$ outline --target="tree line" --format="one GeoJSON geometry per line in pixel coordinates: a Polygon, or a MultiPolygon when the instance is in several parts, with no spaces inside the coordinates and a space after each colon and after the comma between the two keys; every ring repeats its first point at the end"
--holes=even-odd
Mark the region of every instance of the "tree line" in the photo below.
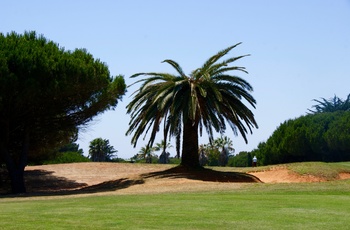
{"type": "Polygon", "coordinates": [[[329,99],[313,100],[317,102],[313,109],[309,109],[309,114],[297,118],[288,120],[282,123],[273,133],[266,142],[261,142],[256,149],[251,152],[250,155],[257,155],[262,165],[294,162],[311,161],[323,161],[327,162],[350,161],[350,93],[345,101],[335,96],[329,99]]]}

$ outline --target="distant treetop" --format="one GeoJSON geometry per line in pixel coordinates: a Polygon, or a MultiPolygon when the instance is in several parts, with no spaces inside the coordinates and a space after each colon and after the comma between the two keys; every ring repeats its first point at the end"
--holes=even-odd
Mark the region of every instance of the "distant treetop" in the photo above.
{"type": "Polygon", "coordinates": [[[314,99],[313,101],[315,101],[319,104],[311,106],[316,110],[307,109],[309,110],[311,114],[326,112],[345,111],[350,111],[350,93],[347,97],[347,99],[343,101],[343,100],[339,98],[335,95],[334,97],[329,99],[321,98],[323,100],[318,100],[314,99]]]}

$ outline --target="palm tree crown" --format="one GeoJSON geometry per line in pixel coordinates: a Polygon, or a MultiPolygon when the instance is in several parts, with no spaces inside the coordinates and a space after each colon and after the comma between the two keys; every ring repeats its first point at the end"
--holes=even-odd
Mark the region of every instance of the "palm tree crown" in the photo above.
{"type": "MultiPolygon", "coordinates": [[[[172,60],[168,60],[162,61],[169,64],[177,71],[177,75],[166,73],[138,73],[130,77],[133,78],[142,75],[148,77],[134,82],[143,84],[134,94],[134,99],[127,105],[127,113],[131,113],[131,119],[129,128],[127,134],[135,133],[132,138],[132,142],[135,146],[137,141],[142,134],[151,131],[149,145],[152,146],[157,132],[162,121],[164,126],[164,140],[167,140],[168,135],[176,137],[178,143],[182,134],[182,165],[193,167],[199,166],[198,155],[198,130],[201,136],[204,127],[209,136],[210,141],[212,141],[214,132],[224,133],[226,129],[226,124],[229,124],[235,135],[241,134],[246,142],[248,130],[252,133],[252,128],[258,127],[253,114],[251,110],[243,104],[243,99],[255,108],[256,101],[250,93],[253,89],[249,83],[240,77],[228,74],[229,71],[238,71],[247,73],[244,67],[232,66],[228,65],[248,55],[245,55],[231,58],[221,61],[218,60],[241,43],[238,43],[219,52],[207,60],[201,68],[195,69],[188,77],[183,71],[179,64],[172,60]]],[[[177,150],[179,146],[177,143],[177,150]]]]}
{"type": "Polygon", "coordinates": [[[325,112],[345,111],[350,111],[350,95],[349,93],[346,100],[343,100],[336,96],[336,95],[328,100],[324,98],[321,98],[322,100],[323,101],[315,99],[313,101],[317,102],[319,104],[311,106],[315,108],[315,110],[307,109],[313,114],[325,112]]]}
{"type": "Polygon", "coordinates": [[[90,142],[89,149],[89,155],[91,160],[95,162],[111,161],[113,157],[117,157],[116,156],[114,153],[118,152],[118,151],[114,149],[114,147],[109,144],[109,140],[100,138],[96,138],[90,142]]]}

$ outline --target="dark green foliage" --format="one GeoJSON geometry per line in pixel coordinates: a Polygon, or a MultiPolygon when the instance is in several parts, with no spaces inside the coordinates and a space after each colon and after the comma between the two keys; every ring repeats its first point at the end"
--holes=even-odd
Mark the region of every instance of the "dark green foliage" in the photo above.
{"type": "Polygon", "coordinates": [[[84,156],[83,154],[83,150],[79,148],[79,145],[71,142],[61,147],[56,151],[55,151],[51,154],[46,154],[44,158],[43,157],[40,162],[38,158],[34,159],[37,161],[30,161],[29,164],[59,164],[64,163],[85,162],[90,162],[90,159],[84,156]]]}
{"type": "Polygon", "coordinates": [[[164,164],[168,164],[169,163],[170,153],[166,151],[167,149],[172,147],[173,146],[169,143],[166,143],[163,139],[160,143],[156,143],[155,147],[153,147],[154,151],[161,151],[161,154],[160,152],[158,163],[164,164]]]}
{"type": "Polygon", "coordinates": [[[308,109],[312,113],[330,112],[341,111],[350,111],[350,93],[345,101],[339,98],[336,95],[328,100],[324,99],[326,98],[321,98],[322,100],[323,101],[314,99],[315,102],[318,102],[318,104],[313,106],[315,110],[308,109]]]}
{"type": "Polygon", "coordinates": [[[269,139],[264,143],[260,143],[257,150],[253,151],[264,165],[282,163],[309,161],[323,161],[327,162],[348,161],[350,160],[350,111],[338,111],[336,112],[330,112],[311,114],[292,120],[289,120],[283,123],[277,128],[269,139]]]}
{"type": "Polygon", "coordinates": [[[154,160],[157,162],[159,161],[158,156],[154,154],[155,148],[150,147],[147,145],[143,147],[142,147],[137,154],[136,154],[130,159],[136,162],[145,163],[155,163],[154,160]]]}
{"type": "Polygon", "coordinates": [[[74,143],[77,139],[78,137],[78,133],[76,133],[68,142],[68,143],[60,147],[51,149],[50,148],[46,148],[39,152],[40,153],[33,154],[28,156],[28,165],[37,165],[48,164],[63,163],[80,162],[85,162],[87,158],[83,156],[83,149],[80,149],[78,144],[74,143]],[[72,159],[69,159],[69,154],[65,153],[68,152],[73,153],[72,159]],[[61,160],[66,158],[68,162],[63,162],[65,161],[61,160]],[[56,158],[60,158],[58,159],[56,161],[56,158]],[[78,159],[80,158],[81,160],[78,159]]]}
{"type": "Polygon", "coordinates": [[[61,164],[66,163],[85,162],[90,162],[91,160],[77,152],[72,152],[69,151],[65,152],[60,152],[56,153],[54,158],[51,160],[44,161],[43,164],[61,164]]]}
{"type": "MultiPolygon", "coordinates": [[[[252,165],[252,156],[250,152],[247,152],[243,151],[238,154],[229,158],[229,161],[228,166],[235,167],[251,167],[252,165]]],[[[259,161],[258,162],[259,164],[259,161]]]]}
{"type": "Polygon", "coordinates": [[[208,160],[207,165],[210,166],[219,166],[219,159],[220,153],[219,149],[213,146],[210,146],[207,150],[207,158],[208,160]]]}
{"type": "Polygon", "coordinates": [[[214,140],[214,146],[215,146],[219,149],[220,153],[218,158],[218,162],[219,166],[225,166],[228,164],[228,160],[231,155],[232,154],[233,154],[235,150],[233,147],[233,143],[231,139],[229,137],[225,136],[222,136],[214,140]]]}
{"type": "Polygon", "coordinates": [[[127,162],[125,159],[117,157],[113,158],[110,160],[110,162],[121,163],[127,162]]]}
{"type": "Polygon", "coordinates": [[[68,144],[62,147],[57,151],[62,152],[76,152],[80,154],[81,155],[83,155],[83,149],[80,149],[78,144],[74,143],[68,143],[68,144]]]}
{"type": "Polygon", "coordinates": [[[78,129],[85,125],[94,117],[109,109],[113,109],[126,90],[123,76],[111,77],[106,64],[95,58],[84,49],[77,49],[73,51],[66,51],[57,44],[41,36],[37,36],[35,32],[26,32],[22,36],[13,32],[6,35],[0,33],[0,155],[1,161],[5,161],[11,177],[13,193],[25,192],[23,176],[24,169],[28,162],[28,158],[35,158],[36,154],[43,155],[51,153],[48,149],[53,149],[66,143],[75,135],[78,129]]]}
{"type": "Polygon", "coordinates": [[[204,165],[213,166],[226,166],[228,163],[230,157],[231,157],[235,150],[233,147],[233,143],[231,139],[229,137],[225,136],[221,136],[212,141],[212,143],[204,144],[200,145],[199,148],[199,161],[201,166],[206,166],[204,165]]]}
{"type": "Polygon", "coordinates": [[[135,154],[134,156],[130,158],[131,161],[135,163],[144,163],[153,164],[157,164],[159,163],[159,159],[157,155],[152,154],[150,155],[135,154]]]}
{"type": "Polygon", "coordinates": [[[178,165],[181,163],[181,159],[180,159],[176,157],[170,157],[169,160],[169,164],[173,164],[178,165]]]}
{"type": "Polygon", "coordinates": [[[219,166],[219,162],[220,152],[219,148],[213,144],[209,144],[211,143],[207,144],[203,144],[199,146],[199,161],[201,166],[219,166]]]}
{"type": "Polygon", "coordinates": [[[115,153],[118,151],[114,149],[114,147],[109,144],[109,140],[100,138],[96,138],[90,142],[89,149],[89,156],[92,161],[97,162],[105,162],[112,161],[112,159],[117,157],[117,155],[115,153]]]}

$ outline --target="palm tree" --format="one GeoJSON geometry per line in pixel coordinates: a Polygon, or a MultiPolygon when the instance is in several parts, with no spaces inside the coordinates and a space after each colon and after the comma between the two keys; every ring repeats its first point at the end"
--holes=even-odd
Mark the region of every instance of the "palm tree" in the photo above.
{"type": "Polygon", "coordinates": [[[216,132],[224,133],[227,123],[231,127],[235,135],[241,134],[246,142],[248,130],[252,133],[252,128],[257,127],[257,123],[251,110],[243,103],[243,99],[255,108],[256,101],[250,93],[253,89],[251,85],[243,79],[237,76],[228,74],[229,71],[238,71],[247,73],[244,67],[232,66],[228,65],[248,55],[246,55],[230,58],[222,61],[218,61],[240,43],[222,50],[208,59],[203,66],[191,72],[189,76],[185,74],[180,66],[177,62],[168,59],[162,62],[170,64],[177,72],[177,75],[166,73],[158,73],[154,72],[146,73],[138,73],[130,77],[134,78],[142,75],[148,77],[137,81],[133,84],[142,83],[141,87],[133,94],[134,98],[127,106],[127,113],[131,113],[131,119],[127,135],[134,133],[132,139],[132,144],[136,145],[139,138],[142,134],[151,131],[148,145],[152,146],[153,142],[162,122],[164,122],[164,141],[168,135],[176,137],[176,143],[178,143],[182,134],[182,152],[181,165],[188,167],[199,167],[198,146],[199,133],[201,136],[204,127],[209,136],[209,140],[213,140],[213,127],[216,132]]]}
{"type": "Polygon", "coordinates": [[[233,143],[231,139],[229,137],[225,136],[222,136],[214,140],[214,145],[219,148],[221,148],[221,152],[222,151],[225,149],[230,152],[234,152],[235,149],[233,147],[233,143]]]}
{"type": "Polygon", "coordinates": [[[345,111],[349,111],[350,109],[350,93],[347,97],[347,99],[343,101],[343,100],[336,96],[336,95],[328,100],[324,98],[321,98],[322,100],[323,101],[314,99],[313,101],[317,102],[319,104],[311,106],[315,108],[315,110],[308,109],[311,113],[312,114],[326,112],[345,111]]]}
{"type": "Polygon", "coordinates": [[[208,154],[209,150],[208,149],[208,145],[204,144],[200,144],[202,145],[199,145],[199,162],[200,166],[204,166],[207,165],[208,161],[208,154]]]}
{"type": "Polygon", "coordinates": [[[166,149],[174,147],[169,143],[167,141],[166,143],[163,139],[160,143],[156,143],[154,149],[155,151],[159,151],[163,150],[161,151],[166,151],[166,149]]]}
{"type": "Polygon", "coordinates": [[[150,148],[147,144],[146,146],[142,147],[139,151],[136,157],[136,159],[142,159],[142,160],[144,159],[146,163],[152,163],[152,159],[154,150],[154,148],[150,148]]]}
{"type": "Polygon", "coordinates": [[[215,139],[214,144],[218,149],[220,149],[219,161],[218,161],[220,166],[224,166],[227,165],[228,161],[229,155],[235,151],[234,147],[233,149],[233,144],[231,139],[226,136],[225,136],[223,137],[222,137],[215,139]]]}
{"type": "Polygon", "coordinates": [[[113,153],[115,153],[118,151],[114,149],[114,147],[109,144],[109,140],[100,138],[96,138],[90,142],[89,149],[89,155],[91,160],[95,162],[97,162],[110,161],[113,157],[117,156],[113,153]]]}
{"type": "Polygon", "coordinates": [[[170,153],[165,150],[168,148],[174,147],[169,143],[165,143],[167,142],[163,140],[159,143],[156,143],[155,147],[153,148],[155,152],[156,151],[162,151],[162,152],[159,157],[159,163],[160,163],[164,164],[169,163],[169,159],[170,153]]]}

